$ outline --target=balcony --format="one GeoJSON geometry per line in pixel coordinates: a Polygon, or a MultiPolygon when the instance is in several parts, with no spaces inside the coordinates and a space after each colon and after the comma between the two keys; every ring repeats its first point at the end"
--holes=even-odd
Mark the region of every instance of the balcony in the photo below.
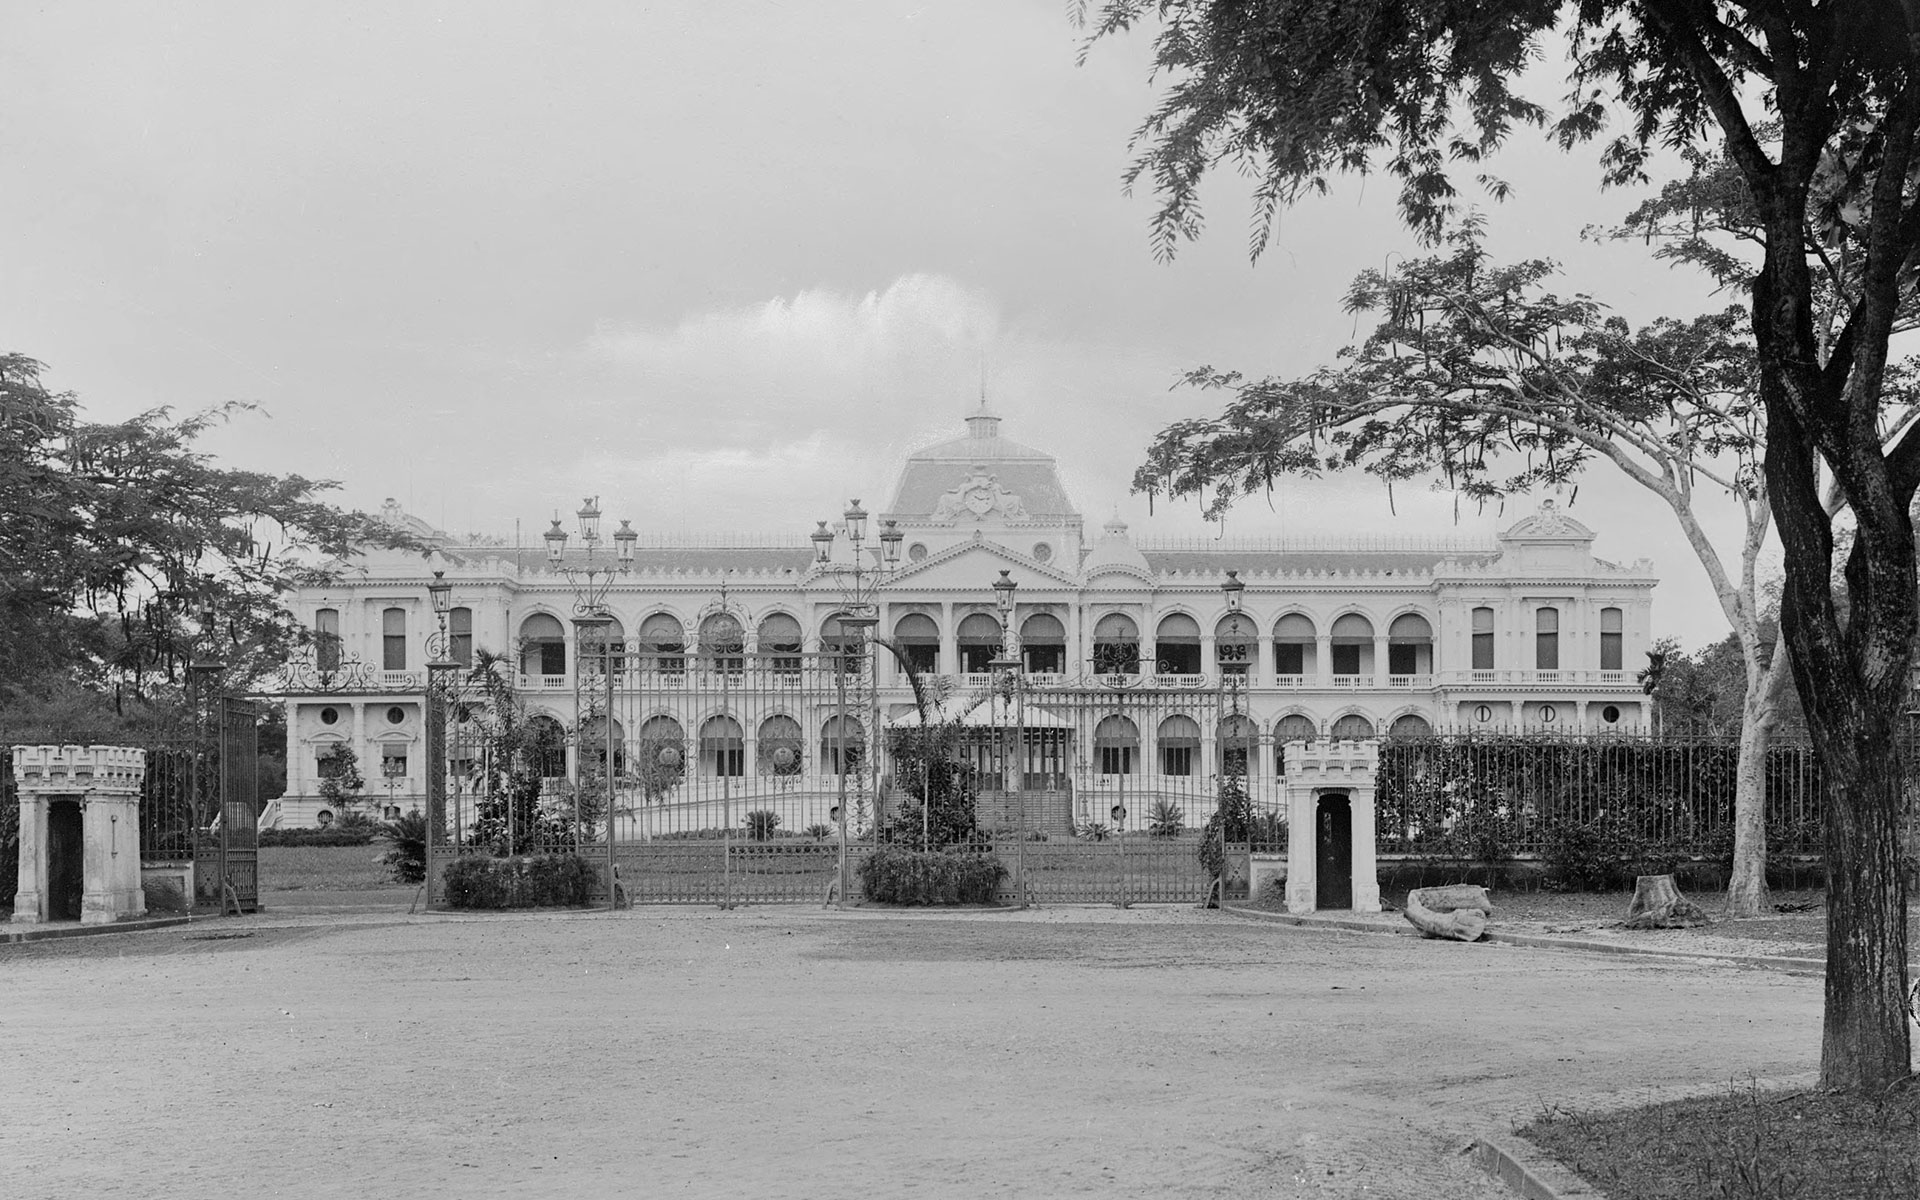
{"type": "Polygon", "coordinates": [[[571,689],[571,675],[518,674],[517,679],[517,688],[522,691],[566,691],[571,689]]]}
{"type": "Polygon", "coordinates": [[[1335,689],[1355,690],[1373,687],[1373,676],[1362,674],[1336,674],[1329,677],[1329,686],[1335,689]]]}
{"type": "Polygon", "coordinates": [[[1391,689],[1400,689],[1417,690],[1430,689],[1433,685],[1433,676],[1429,673],[1417,673],[1415,674],[1392,674],[1387,677],[1387,687],[1391,689]]]}
{"type": "Polygon", "coordinates": [[[1630,673],[1620,670],[1573,669],[1478,669],[1441,672],[1436,676],[1439,686],[1460,689],[1543,689],[1564,690],[1570,688],[1639,690],[1630,673]]]}

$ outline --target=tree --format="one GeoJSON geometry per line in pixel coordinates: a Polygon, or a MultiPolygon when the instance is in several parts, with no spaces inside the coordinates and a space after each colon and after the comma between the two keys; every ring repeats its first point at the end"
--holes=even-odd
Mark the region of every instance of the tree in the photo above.
{"type": "Polygon", "coordinates": [[[1212,167],[1229,160],[1256,177],[1253,249],[1259,251],[1278,206],[1326,185],[1330,175],[1383,168],[1400,181],[1401,216],[1425,237],[1438,238],[1457,209],[1456,171],[1464,166],[1496,197],[1507,187],[1480,168],[1517,125],[1549,126],[1564,150],[1600,139],[1616,111],[1628,122],[1601,145],[1598,158],[1611,184],[1642,183],[1657,146],[1716,147],[1732,165],[1755,214],[1760,263],[1749,290],[1759,396],[1768,433],[1761,471],[1786,557],[1782,609],[1789,661],[1827,779],[1828,951],[1821,1073],[1824,1087],[1874,1092],[1911,1072],[1906,991],[1906,908],[1898,833],[1903,785],[1895,735],[1920,615],[1910,504],[1920,483],[1920,430],[1887,430],[1882,407],[1893,333],[1920,247],[1920,2],[1752,0],[1711,4],[1678,0],[1358,0],[1332,5],[1310,0],[1113,0],[1094,18],[1096,39],[1156,17],[1155,62],[1170,80],[1165,97],[1137,130],[1129,183],[1150,178],[1159,198],[1151,240],[1162,258],[1202,228],[1197,189],[1212,167]],[[1805,231],[1822,220],[1841,227],[1859,262],[1822,356],[1816,274],[1805,231]],[[1573,70],[1557,116],[1514,89],[1543,39],[1564,35],[1573,70]],[[1829,481],[1852,513],[1853,542],[1842,552],[1823,486],[1829,481]],[[1835,569],[1844,574],[1847,604],[1836,602],[1835,569]]]}
{"type": "Polygon", "coordinates": [[[44,365],[21,354],[0,354],[0,511],[8,515],[0,524],[0,723],[19,724],[50,703],[71,723],[89,728],[178,719],[186,664],[197,655],[224,662],[219,685],[242,690],[278,668],[306,632],[280,607],[280,595],[294,584],[327,577],[329,563],[365,545],[418,549],[412,538],[363,513],[342,511],[318,499],[335,483],[221,467],[194,446],[200,435],[252,407],[232,402],[180,419],[163,407],[115,424],[83,421],[77,396],[50,391],[42,381],[44,365]]]}
{"type": "Polygon", "coordinates": [[[1764,764],[1785,657],[1773,651],[1778,624],[1763,624],[1756,569],[1771,521],[1760,463],[1765,431],[1754,388],[1756,364],[1739,308],[1632,329],[1586,296],[1562,297],[1548,289],[1558,269],[1545,259],[1500,266],[1487,259],[1477,214],[1446,235],[1446,253],[1359,274],[1346,295],[1346,308],[1379,320],[1343,366],[1300,381],[1244,381],[1235,373],[1194,372],[1194,383],[1233,389],[1236,398],[1218,419],[1177,422],[1155,439],[1134,486],[1181,495],[1214,491],[1213,510],[1273,484],[1277,475],[1359,467],[1393,483],[1432,474],[1444,478],[1457,495],[1480,501],[1574,479],[1591,460],[1605,460],[1667,504],[1707,573],[1739,649],[1744,678],[1734,865],[1727,892],[1730,913],[1757,917],[1765,910],[1764,764]],[[1700,523],[1698,508],[1717,495],[1735,505],[1745,526],[1737,563],[1727,563],[1700,523]]]}

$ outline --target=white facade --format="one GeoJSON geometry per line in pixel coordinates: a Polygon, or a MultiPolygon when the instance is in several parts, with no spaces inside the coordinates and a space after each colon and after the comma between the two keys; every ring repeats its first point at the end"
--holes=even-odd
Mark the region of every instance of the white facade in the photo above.
{"type": "MultiPolygon", "coordinates": [[[[1354,737],[1467,725],[1638,729],[1647,713],[1634,673],[1650,643],[1653,572],[1646,560],[1624,567],[1592,557],[1592,532],[1548,503],[1486,545],[1416,540],[1135,542],[1117,519],[1089,541],[1050,456],[999,436],[999,419],[983,412],[968,419],[967,434],[909,456],[889,500],[868,527],[862,585],[870,585],[883,522],[896,522],[904,541],[898,569],[875,590],[879,632],[964,696],[981,687],[1003,635],[992,586],[1004,570],[1017,587],[1013,626],[1034,686],[1063,686],[1120,671],[1146,676],[1137,687],[1213,689],[1223,668],[1246,674],[1241,704],[1267,742],[1313,736],[1354,737]],[[1222,588],[1230,570],[1245,585],[1237,615],[1222,588]]],[[[319,756],[334,742],[354,746],[366,781],[363,802],[416,808],[424,791],[424,666],[435,621],[426,587],[436,569],[453,585],[455,655],[479,648],[513,655],[526,705],[574,728],[573,587],[540,548],[461,547],[390,505],[389,515],[437,544],[433,555],[370,552],[333,584],[297,591],[290,607],[308,627],[336,635],[343,658],[367,664],[359,691],[288,696],[289,772],[279,823],[312,825],[319,811],[319,756]]],[[[844,533],[823,566],[805,529],[729,545],[683,544],[645,534],[605,598],[637,671],[664,664],[659,648],[700,646],[702,626],[723,608],[739,621],[748,654],[821,646],[829,620],[849,603],[853,569],[844,533]]],[[[878,655],[872,706],[884,723],[912,710],[905,672],[891,654],[878,655]]],[[[1074,748],[1072,770],[1097,776],[1090,746],[1074,748]]],[[[616,560],[612,540],[603,538],[592,561],[603,568],[616,560]]],[[[562,558],[577,569],[588,562],[577,536],[562,558]]],[[[703,714],[684,714],[690,732],[703,714]]]]}

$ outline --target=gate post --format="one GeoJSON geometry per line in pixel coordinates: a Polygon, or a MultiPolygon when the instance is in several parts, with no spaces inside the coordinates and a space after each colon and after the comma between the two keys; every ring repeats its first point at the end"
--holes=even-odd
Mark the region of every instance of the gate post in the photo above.
{"type": "Polygon", "coordinates": [[[81,924],[108,924],[146,914],[140,867],[138,808],[145,767],[146,751],[125,746],[15,746],[12,763],[21,805],[18,890],[14,899],[14,921],[25,924],[50,921],[49,812],[54,800],[76,800],[81,810],[82,890],[79,917],[81,924]]]}
{"type": "Polygon", "coordinates": [[[1349,741],[1292,743],[1287,745],[1285,791],[1289,816],[1287,898],[1290,913],[1309,913],[1317,910],[1317,801],[1322,792],[1345,793],[1350,801],[1352,911],[1380,911],[1375,842],[1376,829],[1375,792],[1379,743],[1375,738],[1349,741]]]}

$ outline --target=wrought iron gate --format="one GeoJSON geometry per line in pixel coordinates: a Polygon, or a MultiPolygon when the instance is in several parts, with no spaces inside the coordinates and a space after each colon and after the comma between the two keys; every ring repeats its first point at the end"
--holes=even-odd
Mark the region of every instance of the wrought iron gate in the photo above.
{"type": "Polygon", "coordinates": [[[202,819],[198,824],[195,860],[196,892],[200,898],[219,905],[223,912],[233,907],[244,913],[259,911],[257,769],[259,707],[250,701],[223,696],[214,702],[214,761],[202,777],[202,819]]]}

